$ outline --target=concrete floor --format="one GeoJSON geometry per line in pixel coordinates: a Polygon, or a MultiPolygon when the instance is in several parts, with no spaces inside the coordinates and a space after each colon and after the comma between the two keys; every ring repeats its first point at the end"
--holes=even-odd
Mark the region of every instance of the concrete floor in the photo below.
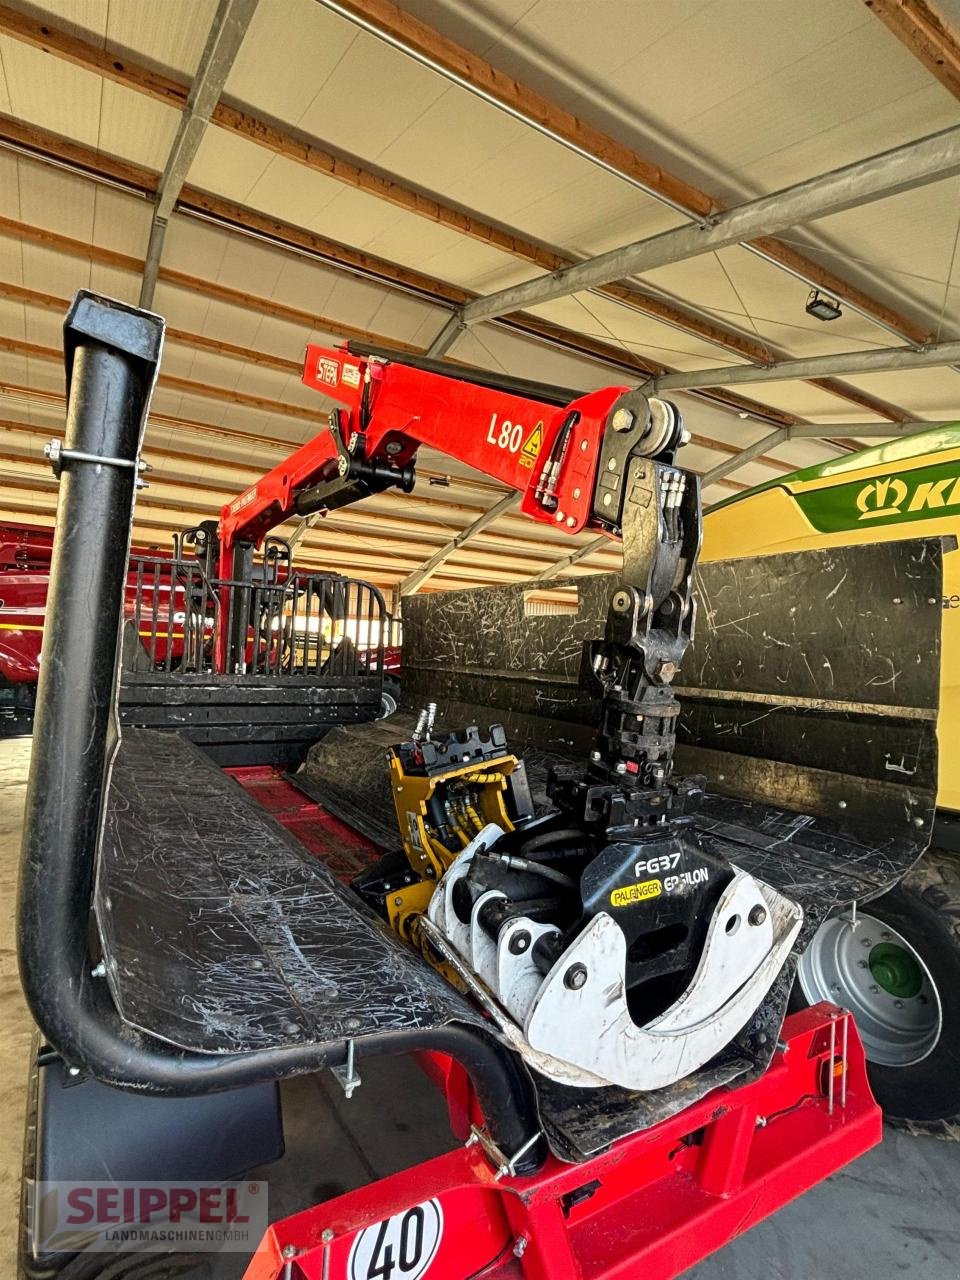
{"type": "MultiPolygon", "coordinates": [[[[883,1145],[685,1275],[688,1280],[878,1280],[907,1275],[913,1280],[960,1280],[960,1146],[888,1131],[883,1145]]],[[[283,1087],[287,1155],[260,1175],[269,1188],[271,1217],[278,1217],[343,1192],[449,1149],[450,1139],[432,1087],[410,1061],[391,1059],[364,1065],[363,1085],[349,1104],[330,1075],[300,1078],[283,1087]]],[[[14,941],[15,880],[29,741],[0,739],[0,890],[9,905],[0,924],[0,1010],[4,1029],[0,1045],[0,1277],[14,1276],[25,1080],[32,1025],[19,992],[14,941]]],[[[240,1280],[245,1260],[227,1255],[210,1262],[205,1280],[240,1280]]]]}

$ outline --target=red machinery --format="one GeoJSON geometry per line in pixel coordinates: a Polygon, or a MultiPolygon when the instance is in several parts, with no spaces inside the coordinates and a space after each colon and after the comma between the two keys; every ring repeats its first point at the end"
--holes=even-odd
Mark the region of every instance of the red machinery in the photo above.
{"type": "MultiPolygon", "coordinates": [[[[94,890],[92,870],[109,765],[106,689],[112,677],[125,550],[116,531],[131,514],[139,434],[159,351],[158,319],[80,294],[68,322],[68,379],[74,347],[94,388],[120,378],[137,393],[109,400],[129,406],[113,437],[109,413],[89,414],[77,395],[64,452],[76,477],[61,497],[60,519],[70,526],[87,507],[100,509],[91,538],[62,541],[63,575],[51,620],[57,663],[44,663],[26,826],[19,938],[24,987],[36,1020],[63,1061],[107,1084],[156,1094],[207,1093],[333,1066],[347,1087],[363,1054],[417,1051],[445,1097],[453,1130],[464,1148],[273,1224],[246,1272],[247,1280],[462,1280],[477,1276],[555,1280],[671,1278],[877,1143],[882,1133],[856,1029],[845,1012],[823,1004],[760,1033],[754,1069],[747,1056],[725,1085],[684,1093],[684,1076],[664,1117],[564,1160],[547,1150],[546,1096],[523,1069],[514,1043],[490,1035],[492,1007],[482,1015],[456,995],[455,1015],[440,1028],[416,1020],[365,1029],[358,1003],[348,1041],[339,1027],[292,1040],[290,1017],[281,1018],[282,1039],[258,1026],[258,1044],[216,1042],[217,1025],[202,1017],[183,1031],[178,1002],[164,1004],[162,1034],[149,1017],[174,983],[157,969],[138,989],[137,1042],[125,1033],[123,978],[160,963],[163,939],[133,919],[129,935],[110,898],[150,911],[155,891],[139,877],[157,874],[168,912],[192,895],[187,880],[206,853],[197,846],[215,803],[188,824],[176,876],[164,874],[185,823],[166,823],[161,854],[123,865],[124,852],[160,819],[117,810],[113,823],[132,822],[94,890]],[[87,668],[80,629],[90,610],[76,586],[85,576],[107,599],[87,668]],[[91,975],[87,904],[98,902],[109,996],[91,975]],[[132,964],[130,947],[143,935],[151,942],[132,964]],[[126,973],[110,962],[114,946],[124,948],[126,973]],[[75,786],[85,802],[68,806],[67,789],[75,786]],[[108,484],[90,468],[106,459],[108,484]]],[[[677,851],[642,863],[675,866],[688,856],[686,817],[702,797],[702,779],[675,779],[671,766],[678,708],[670,686],[694,628],[693,573],[700,538],[697,482],[672,463],[684,431],[674,408],[621,386],[581,395],[368,351],[308,348],[303,381],[341,402],[325,430],[223,509],[218,530],[219,580],[243,580],[255,547],[282,520],[338,507],[387,488],[412,489],[419,445],[433,446],[520,491],[524,514],[572,533],[591,527],[624,540],[624,584],[611,599],[606,635],[585,654],[602,715],[588,772],[557,791],[565,821],[585,804],[592,821],[611,830],[613,812],[677,851]]],[[[183,764],[158,788],[150,736],[141,734],[113,775],[127,775],[130,802],[166,807],[194,784],[183,764]]],[[[270,921],[267,957],[217,996],[242,1002],[282,957],[290,927],[329,930],[331,909],[310,920],[270,921]]],[[[364,911],[342,925],[391,955],[394,975],[435,974],[364,911]]],[[[319,1020],[340,989],[332,971],[315,991],[313,969],[328,963],[320,946],[304,946],[313,966],[299,977],[298,1001],[319,1020]]],[[[673,878],[688,918],[714,910],[706,875],[673,878]]],[[[247,645],[247,621],[219,631],[217,669],[232,674],[247,645]]],[[[662,894],[649,880],[611,896],[632,909],[662,894]]],[[[204,896],[204,947],[219,947],[215,890],[204,896]]],[[[246,835],[244,881],[256,902],[258,838],[246,835]]],[[[617,1113],[630,1111],[630,1093],[580,1093],[617,1113]]],[[[223,928],[235,927],[239,902],[232,881],[223,900],[223,928]]],[[[323,855],[324,815],[318,809],[308,845],[323,855]]],[[[302,832],[303,814],[282,805],[277,819],[302,832]]],[[[176,942],[177,982],[190,980],[183,943],[176,942]]],[[[194,771],[210,796],[215,785],[198,758],[194,771]]],[[[231,1018],[223,1026],[241,1025],[250,1005],[231,1018]]],[[[350,913],[340,885],[335,910],[350,913]]],[[[220,828],[217,851],[230,843],[220,828]]]]}

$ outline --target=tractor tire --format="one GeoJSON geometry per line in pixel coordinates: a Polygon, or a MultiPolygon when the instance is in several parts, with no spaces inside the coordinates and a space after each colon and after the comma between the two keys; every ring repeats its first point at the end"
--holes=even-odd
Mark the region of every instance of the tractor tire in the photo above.
{"type": "Polygon", "coordinates": [[[854,1013],[867,1055],[868,1076],[875,1096],[888,1122],[912,1132],[960,1140],[960,915],[960,855],[931,849],[897,887],[860,908],[856,928],[851,928],[848,914],[825,921],[801,958],[792,1006],[799,1007],[829,999],[854,1013]]]}

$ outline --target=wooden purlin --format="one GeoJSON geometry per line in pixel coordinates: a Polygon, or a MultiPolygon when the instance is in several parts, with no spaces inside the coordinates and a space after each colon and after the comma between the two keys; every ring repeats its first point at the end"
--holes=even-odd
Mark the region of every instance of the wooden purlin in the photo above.
{"type": "Polygon", "coordinates": [[[925,0],[863,0],[866,5],[892,32],[897,38],[955,98],[960,99],[960,37],[947,18],[925,0]]]}

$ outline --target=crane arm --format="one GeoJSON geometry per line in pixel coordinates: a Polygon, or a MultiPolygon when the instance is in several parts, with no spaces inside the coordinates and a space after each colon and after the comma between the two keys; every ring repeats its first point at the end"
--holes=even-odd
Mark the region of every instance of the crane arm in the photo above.
{"type": "Polygon", "coordinates": [[[433,448],[521,493],[520,510],[531,518],[575,534],[589,528],[620,534],[624,468],[632,437],[645,435],[648,442],[672,451],[681,440],[679,415],[663,402],[650,402],[629,387],[615,386],[580,395],[559,389],[444,366],[445,372],[436,372],[436,362],[392,354],[388,357],[313,345],[307,348],[302,382],[338,402],[326,427],[222,509],[219,526],[221,576],[233,571],[232,549],[239,540],[258,544],[269,530],[292,516],[334,509],[392,487],[408,493],[415,483],[416,456],[421,445],[433,448]],[[602,448],[605,436],[616,437],[617,448],[602,448]],[[650,404],[664,406],[651,425],[650,404]],[[608,429],[610,422],[622,424],[623,430],[608,429]],[[649,426],[658,433],[651,442],[649,426]]]}
{"type": "Polygon", "coordinates": [[[604,639],[585,647],[582,682],[601,698],[601,720],[592,766],[595,777],[616,785],[609,795],[622,795],[625,784],[635,803],[668,804],[678,706],[669,687],[691,638],[694,624],[693,572],[700,545],[701,522],[698,480],[674,465],[675,450],[687,439],[679,412],[670,402],[648,399],[638,390],[618,385],[581,394],[390,352],[310,345],[307,351],[302,382],[337,402],[326,428],[222,509],[218,530],[220,578],[240,578],[243,555],[287,517],[329,511],[391,488],[413,490],[418,449],[424,446],[441,451],[519,492],[521,513],[574,534],[590,528],[623,539],[623,586],[612,595],[604,639]]]}

